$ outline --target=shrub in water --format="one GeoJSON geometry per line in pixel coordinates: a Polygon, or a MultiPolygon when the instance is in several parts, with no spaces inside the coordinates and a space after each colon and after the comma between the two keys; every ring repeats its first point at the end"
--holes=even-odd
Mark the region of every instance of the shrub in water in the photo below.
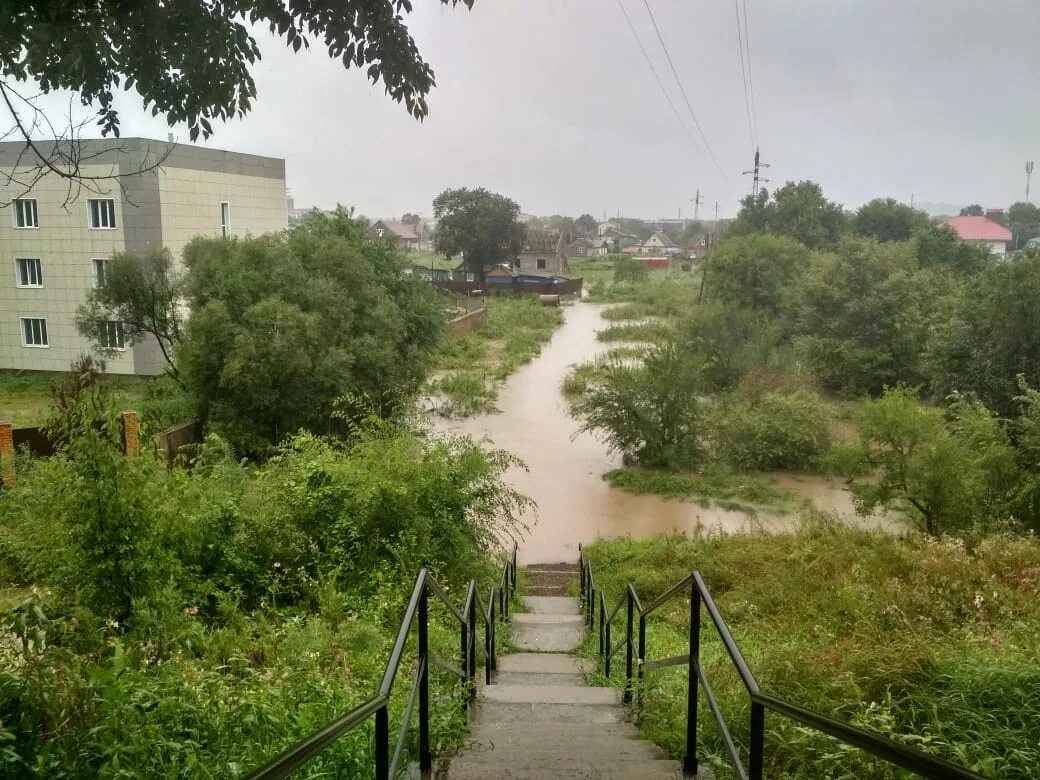
{"type": "Polygon", "coordinates": [[[815,466],[819,458],[830,449],[831,441],[827,408],[815,395],[805,391],[797,391],[789,394],[768,392],[755,403],[737,402],[722,406],[718,411],[714,427],[714,446],[717,456],[738,468],[750,470],[808,470],[815,466]]]}

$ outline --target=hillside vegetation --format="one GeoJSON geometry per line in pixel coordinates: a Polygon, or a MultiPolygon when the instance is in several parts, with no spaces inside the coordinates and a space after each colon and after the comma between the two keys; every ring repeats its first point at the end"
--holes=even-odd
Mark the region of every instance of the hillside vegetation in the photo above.
{"type": "MultiPolygon", "coordinates": [[[[875,731],[995,778],[1036,778],[1040,760],[1040,543],[1034,538],[1000,534],[967,540],[908,537],[851,529],[820,517],[807,519],[795,534],[739,534],[597,542],[585,548],[594,565],[596,584],[606,590],[612,607],[631,581],[645,604],[696,568],[701,572],[761,688],[827,716],[875,731]]],[[[779,716],[766,715],[766,776],[792,778],[893,778],[910,776],[779,716]]],[[[684,666],[646,673],[640,724],[646,734],[678,757],[685,751],[686,672],[684,666]]],[[[702,661],[733,734],[746,755],[750,710],[747,696],[706,614],[701,639],[702,661]]],[[[688,652],[689,595],[674,600],[648,620],[648,661],[688,652]]],[[[722,743],[707,706],[700,707],[700,751],[721,778],[732,777],[722,743]]],[[[624,654],[614,660],[611,682],[623,686],[624,654]]],[[[624,630],[622,617],[614,624],[615,638],[624,630]]],[[[587,653],[594,654],[594,638],[589,638],[587,653]]]]}

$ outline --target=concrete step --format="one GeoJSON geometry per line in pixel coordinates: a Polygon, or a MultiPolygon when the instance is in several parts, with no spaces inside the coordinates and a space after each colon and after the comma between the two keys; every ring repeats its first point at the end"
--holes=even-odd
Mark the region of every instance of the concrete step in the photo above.
{"type": "Polygon", "coordinates": [[[612,755],[622,760],[642,759],[661,760],[670,758],[664,750],[651,742],[634,738],[625,738],[599,733],[595,730],[608,728],[610,724],[551,724],[534,738],[527,730],[516,734],[513,727],[497,732],[472,733],[465,741],[463,754],[482,757],[497,757],[530,756],[532,752],[532,745],[537,745],[537,753],[576,757],[599,757],[612,755]],[[560,734],[560,728],[579,725],[585,732],[578,734],[572,733],[560,734]]]}
{"type": "Polygon", "coordinates": [[[554,614],[581,615],[577,599],[572,597],[546,596],[525,596],[524,600],[529,612],[539,614],[554,614]]]}
{"type": "Polygon", "coordinates": [[[573,583],[577,583],[579,579],[579,571],[575,564],[541,564],[525,568],[527,585],[526,595],[537,597],[564,597],[570,595],[569,591],[573,583]]]}
{"type": "Polygon", "coordinates": [[[580,646],[584,629],[584,621],[580,615],[544,615],[532,613],[515,613],[513,617],[512,637],[513,645],[522,650],[537,652],[568,652],[580,646]]]}
{"type": "Polygon", "coordinates": [[[503,724],[532,723],[586,723],[609,724],[624,722],[627,716],[623,709],[614,704],[572,704],[562,703],[478,701],[472,705],[475,721],[483,725],[497,724],[504,728],[503,724]]]}
{"type": "Polygon", "coordinates": [[[434,773],[434,778],[449,778],[453,780],[488,780],[493,777],[507,780],[680,780],[681,772],[676,762],[668,760],[642,760],[626,762],[533,757],[524,762],[518,758],[510,765],[488,764],[465,755],[454,759],[442,759],[434,773]]]}
{"type": "Polygon", "coordinates": [[[513,653],[497,658],[497,668],[499,672],[531,673],[546,674],[571,674],[595,671],[595,664],[591,661],[560,653],[513,653]]]}
{"type": "Polygon", "coordinates": [[[503,730],[496,724],[474,723],[470,730],[470,739],[484,740],[499,738],[518,741],[526,741],[537,744],[546,739],[578,740],[607,738],[624,742],[631,741],[640,741],[637,727],[631,722],[619,722],[610,724],[578,723],[525,723],[512,724],[508,730],[503,730]]]}
{"type": "Polygon", "coordinates": [[[580,568],[576,562],[559,562],[557,563],[543,563],[533,564],[522,567],[525,571],[558,571],[567,572],[577,576],[580,572],[580,568]]]}
{"type": "Polygon", "coordinates": [[[529,585],[525,591],[526,595],[525,598],[534,597],[567,597],[569,594],[569,587],[562,585],[555,586],[537,585],[529,585]]]}
{"type": "Polygon", "coordinates": [[[505,685],[563,686],[581,686],[584,679],[583,675],[577,674],[545,673],[525,672],[519,673],[497,671],[494,678],[494,686],[505,685]]]}
{"type": "Polygon", "coordinates": [[[587,705],[619,705],[621,701],[621,691],[613,687],[590,687],[578,685],[520,685],[494,684],[483,688],[480,693],[481,701],[511,703],[531,703],[587,705]]]}

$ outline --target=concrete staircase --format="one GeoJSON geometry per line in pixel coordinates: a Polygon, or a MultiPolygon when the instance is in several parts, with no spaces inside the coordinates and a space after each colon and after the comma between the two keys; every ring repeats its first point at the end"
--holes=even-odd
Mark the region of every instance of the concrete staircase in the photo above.
{"type": "Polygon", "coordinates": [[[620,691],[612,687],[589,687],[582,684],[585,661],[569,655],[583,640],[584,624],[575,598],[566,595],[568,585],[579,577],[576,565],[562,564],[527,568],[528,596],[524,599],[530,611],[513,615],[513,643],[520,652],[499,656],[496,684],[480,688],[472,713],[470,734],[464,749],[456,757],[437,760],[433,776],[441,780],[471,780],[493,778],[516,780],[568,779],[573,780],[674,780],[683,776],[678,764],[652,743],[640,739],[620,700],[620,691]]]}

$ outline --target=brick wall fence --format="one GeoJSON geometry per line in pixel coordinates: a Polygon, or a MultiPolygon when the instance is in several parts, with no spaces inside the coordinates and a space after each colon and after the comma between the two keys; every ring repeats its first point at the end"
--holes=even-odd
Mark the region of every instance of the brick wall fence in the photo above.
{"type": "MultiPolygon", "coordinates": [[[[56,447],[42,428],[23,428],[15,429],[10,422],[0,422],[0,487],[13,487],[17,481],[16,458],[16,447],[25,447],[31,455],[42,457],[53,455],[56,447]]],[[[139,427],[138,415],[136,411],[123,411],[121,415],[122,438],[124,451],[128,457],[135,457],[140,454],[139,427]]]]}

